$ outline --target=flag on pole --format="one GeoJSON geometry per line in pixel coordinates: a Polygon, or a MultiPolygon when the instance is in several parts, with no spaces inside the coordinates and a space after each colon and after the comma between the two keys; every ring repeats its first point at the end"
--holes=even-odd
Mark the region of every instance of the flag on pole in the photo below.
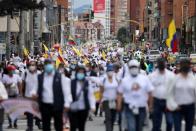
{"type": "Polygon", "coordinates": [[[69,36],[68,42],[69,40],[68,44],[71,45],[75,45],[76,44],[73,37],[70,35],[69,36]]]}
{"type": "Polygon", "coordinates": [[[166,43],[167,47],[171,49],[173,53],[178,52],[178,45],[177,36],[175,24],[174,20],[172,20],[169,25],[168,32],[168,40],[167,38],[166,43]]]}
{"type": "Polygon", "coordinates": [[[63,57],[59,49],[58,55],[56,61],[56,66],[58,69],[59,64],[62,63],[66,65],[67,65],[67,63],[63,57]]]}
{"type": "Polygon", "coordinates": [[[79,50],[74,47],[72,47],[73,51],[80,57],[82,56],[79,50]]]}
{"type": "Polygon", "coordinates": [[[50,51],[49,51],[48,47],[44,44],[42,44],[44,48],[45,53],[44,56],[46,58],[51,57],[50,51]]]}
{"type": "Polygon", "coordinates": [[[23,48],[23,52],[25,56],[28,56],[29,54],[29,50],[28,52],[27,48],[23,48]]]}
{"type": "Polygon", "coordinates": [[[103,50],[102,53],[102,57],[105,61],[106,60],[106,56],[107,56],[103,50]]]}
{"type": "Polygon", "coordinates": [[[49,50],[45,44],[43,44],[45,52],[48,52],[49,50]]]}

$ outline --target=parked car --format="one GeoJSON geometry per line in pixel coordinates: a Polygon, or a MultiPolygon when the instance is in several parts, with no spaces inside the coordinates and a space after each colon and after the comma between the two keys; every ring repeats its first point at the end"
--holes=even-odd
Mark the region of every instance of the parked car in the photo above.
{"type": "Polygon", "coordinates": [[[196,63],[196,54],[190,54],[190,59],[192,63],[196,63]]]}
{"type": "Polygon", "coordinates": [[[147,54],[147,59],[150,61],[156,61],[160,56],[161,58],[161,52],[158,50],[149,50],[147,54]]]}
{"type": "Polygon", "coordinates": [[[176,61],[180,61],[182,59],[188,59],[190,57],[186,54],[179,54],[178,56],[177,54],[176,61]]]}

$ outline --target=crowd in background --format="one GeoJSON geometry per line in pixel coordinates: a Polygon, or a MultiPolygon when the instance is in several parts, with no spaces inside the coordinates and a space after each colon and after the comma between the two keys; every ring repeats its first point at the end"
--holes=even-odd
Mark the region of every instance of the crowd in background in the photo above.
{"type": "MultiPolygon", "coordinates": [[[[177,131],[182,131],[181,126],[182,119],[186,122],[185,131],[192,131],[194,123],[195,117],[196,87],[196,64],[191,63],[189,59],[182,59],[171,65],[167,64],[167,60],[161,57],[155,61],[149,61],[143,57],[139,58],[134,57],[133,52],[128,52],[123,48],[118,48],[110,47],[107,51],[105,48],[103,55],[103,49],[97,48],[90,49],[85,51],[87,47],[83,49],[84,55],[77,55],[77,53],[69,52],[63,53],[63,57],[67,62],[56,65],[56,60],[52,58],[47,58],[42,54],[35,56],[31,55],[23,59],[14,53],[9,60],[2,62],[0,69],[0,100],[15,99],[22,97],[38,102],[42,119],[35,118],[35,122],[39,129],[43,129],[43,131],[50,131],[52,116],[54,119],[54,127],[56,131],[61,131],[65,128],[70,128],[70,131],[85,131],[85,125],[87,120],[93,120],[93,116],[105,116],[105,131],[113,131],[114,123],[118,123],[120,131],[142,131],[150,117],[152,121],[152,131],[161,131],[161,127],[163,115],[165,115],[166,125],[166,130],[170,131],[174,128],[177,131]],[[63,122],[62,116],[66,117],[63,122]],[[122,54],[126,51],[126,55],[122,54]]],[[[26,111],[25,115],[27,120],[27,131],[33,131],[34,116],[26,111]]],[[[18,128],[17,119],[12,121],[8,114],[9,126],[6,128],[18,128]]],[[[0,108],[0,131],[3,131],[4,112],[3,108],[0,108]]]]}

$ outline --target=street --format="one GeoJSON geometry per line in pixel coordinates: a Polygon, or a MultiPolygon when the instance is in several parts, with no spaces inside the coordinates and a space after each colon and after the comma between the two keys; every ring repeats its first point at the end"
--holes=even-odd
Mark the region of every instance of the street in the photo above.
{"type": "MultiPolygon", "coordinates": [[[[94,121],[88,121],[87,125],[86,126],[86,131],[105,131],[105,126],[104,128],[103,119],[105,118],[101,117],[96,117],[95,116],[94,121]]],[[[6,129],[6,127],[8,126],[8,122],[6,119],[4,126],[4,130],[7,131],[25,131],[27,126],[26,125],[26,121],[24,118],[23,120],[19,120],[18,123],[18,129],[6,129]]],[[[150,131],[151,127],[150,125],[149,127],[145,127],[144,131],[150,131]]],[[[115,127],[114,131],[118,131],[118,127],[116,124],[115,127]]],[[[165,125],[166,124],[162,125],[162,127],[163,131],[165,130],[165,125]]],[[[34,129],[35,131],[39,131],[36,126],[35,128],[34,126],[34,129]]],[[[196,131],[196,127],[195,126],[193,131],[196,131]]],[[[183,126],[184,128],[184,123],[183,126]]]]}

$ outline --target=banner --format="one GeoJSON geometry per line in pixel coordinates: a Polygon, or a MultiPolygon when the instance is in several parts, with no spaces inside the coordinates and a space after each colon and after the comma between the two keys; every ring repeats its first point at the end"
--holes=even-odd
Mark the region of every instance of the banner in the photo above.
{"type": "Polygon", "coordinates": [[[2,102],[1,105],[5,110],[6,113],[9,114],[10,117],[12,121],[13,121],[18,118],[24,115],[24,113],[28,112],[41,119],[41,115],[40,115],[38,103],[34,101],[27,99],[21,98],[17,98],[19,99],[9,99],[2,102]]]}
{"type": "Polygon", "coordinates": [[[105,11],[105,0],[94,0],[94,13],[100,13],[105,11]]]}

